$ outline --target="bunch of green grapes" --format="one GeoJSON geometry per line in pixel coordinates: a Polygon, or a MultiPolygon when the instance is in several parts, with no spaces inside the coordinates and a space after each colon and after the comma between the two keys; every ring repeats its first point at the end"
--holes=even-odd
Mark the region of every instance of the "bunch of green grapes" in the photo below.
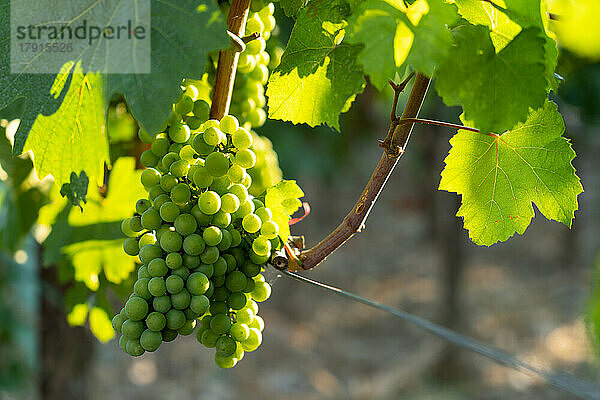
{"type": "Polygon", "coordinates": [[[261,136],[252,131],[253,139],[253,144],[250,149],[256,154],[256,162],[253,168],[246,170],[251,178],[251,184],[247,191],[254,196],[259,196],[268,188],[278,183],[282,180],[282,172],[279,166],[277,153],[274,151],[272,143],[268,138],[261,136]]]}
{"type": "Polygon", "coordinates": [[[237,116],[246,128],[259,127],[265,123],[267,116],[264,108],[266,103],[264,86],[267,82],[269,77],[269,66],[271,58],[266,50],[267,42],[276,26],[276,22],[273,16],[274,10],[274,3],[265,3],[261,0],[252,2],[246,25],[245,35],[259,34],[258,38],[247,43],[246,48],[239,56],[237,71],[231,106],[231,114],[237,116]]]}
{"type": "Polygon", "coordinates": [[[129,255],[138,256],[141,263],[133,292],[121,311],[113,319],[113,326],[121,335],[118,345],[132,357],[157,350],[162,342],[172,341],[179,335],[189,335],[196,329],[197,340],[208,348],[216,348],[215,361],[219,367],[231,368],[248,352],[255,350],[261,343],[264,322],[258,315],[258,303],[267,300],[272,290],[261,273],[273,250],[281,248],[278,224],[272,220],[272,212],[260,200],[247,192],[253,181],[247,171],[255,166],[257,157],[252,148],[256,148],[255,137],[232,116],[224,116],[220,121],[208,119],[208,104],[202,100],[193,100],[194,90],[189,87],[175,106],[164,131],[153,138],[143,132],[140,137],[152,146],[141,155],[140,161],[146,167],[140,179],[149,196],[136,202],[136,214],[121,224],[125,235],[124,250],[129,255]]]}

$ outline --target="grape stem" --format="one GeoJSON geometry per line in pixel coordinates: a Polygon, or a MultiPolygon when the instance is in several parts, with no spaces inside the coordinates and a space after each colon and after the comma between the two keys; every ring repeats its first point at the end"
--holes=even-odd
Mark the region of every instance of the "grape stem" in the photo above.
{"type": "MultiPolygon", "coordinates": [[[[223,116],[228,114],[231,100],[235,76],[239,55],[239,49],[229,48],[220,51],[218,60],[215,83],[212,96],[212,103],[210,111],[210,118],[220,120],[223,116]]],[[[239,38],[243,35],[250,6],[250,0],[233,0],[230,9],[227,20],[229,32],[239,38]]]]}
{"type": "MultiPolygon", "coordinates": [[[[379,143],[385,149],[378,164],[355,205],[339,226],[324,239],[315,246],[300,253],[301,268],[305,270],[314,268],[356,233],[362,230],[369,213],[407,145],[414,123],[407,120],[411,118],[417,118],[431,80],[424,75],[419,73],[415,76],[415,81],[400,119],[392,115],[390,126],[385,140],[379,143]],[[399,123],[405,120],[409,122],[399,123]]],[[[401,84],[392,84],[395,94],[392,109],[395,115],[396,104],[400,93],[411,77],[401,84]]]]}

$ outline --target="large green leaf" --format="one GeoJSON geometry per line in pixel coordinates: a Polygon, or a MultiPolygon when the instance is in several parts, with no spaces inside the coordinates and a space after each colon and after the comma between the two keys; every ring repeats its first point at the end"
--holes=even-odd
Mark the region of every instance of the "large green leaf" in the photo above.
{"type": "MultiPolygon", "coordinates": [[[[29,134],[24,150],[31,150],[34,155],[34,163],[39,180],[48,175],[52,175],[56,183],[60,186],[65,183],[69,183],[71,172],[79,173],[84,170],[92,182],[99,186],[103,185],[104,171],[104,163],[108,161],[108,145],[105,132],[102,89],[102,78],[97,74],[83,74],[79,63],[73,70],[71,84],[63,102],[57,112],[48,116],[42,115],[38,116],[29,134]]],[[[57,81],[62,78],[59,74],[57,81]]]]}
{"type": "Polygon", "coordinates": [[[343,1],[318,2],[318,13],[309,14],[310,7],[301,9],[279,66],[271,76],[266,93],[268,98],[269,117],[295,123],[306,123],[311,126],[327,124],[339,130],[339,114],[346,111],[356,95],[362,91],[365,83],[362,70],[355,60],[361,46],[342,43],[344,20],[350,13],[349,5],[343,1]]]}
{"type": "MultiPolygon", "coordinates": [[[[133,115],[145,129],[151,132],[157,132],[171,111],[172,103],[182,94],[179,85],[184,77],[200,78],[204,72],[208,52],[226,47],[230,44],[226,34],[226,26],[219,9],[213,0],[165,0],[158,2],[152,2],[151,17],[151,72],[147,74],[127,74],[109,73],[104,78],[104,95],[109,99],[114,93],[123,94],[128,103],[133,115]]],[[[50,115],[55,112],[62,101],[62,97],[56,98],[51,89],[56,75],[50,74],[10,74],[10,32],[9,1],[1,0],[0,7],[0,83],[0,110],[22,99],[26,102],[22,110],[21,123],[15,139],[15,152],[21,152],[30,130],[38,114],[50,115]]],[[[95,3],[94,7],[111,9],[119,7],[120,1],[102,0],[95,3]]],[[[99,42],[86,50],[86,54],[73,54],[74,60],[81,56],[85,60],[94,55],[102,44],[99,42]]],[[[83,20],[87,17],[87,12],[82,12],[72,23],[83,20]]],[[[70,77],[63,87],[63,97],[70,86],[70,77]]],[[[134,60],[134,54],[122,54],[123,58],[134,60]]],[[[101,102],[102,97],[98,97],[95,102],[101,102]]],[[[101,67],[97,72],[104,72],[101,67]]],[[[82,114],[80,119],[87,119],[82,114]]],[[[87,171],[92,178],[92,173],[87,171]]]]}
{"type": "Polygon", "coordinates": [[[462,197],[462,203],[457,215],[464,218],[464,227],[469,230],[469,237],[477,244],[489,246],[499,241],[505,241],[515,233],[523,234],[534,215],[533,202],[545,217],[561,222],[570,227],[578,206],[577,197],[584,190],[570,161],[576,156],[568,140],[563,137],[564,123],[554,103],[547,101],[543,108],[531,112],[524,123],[501,135],[487,135],[461,130],[451,139],[452,148],[446,158],[439,189],[459,193],[462,197]]]}
{"type": "Polygon", "coordinates": [[[473,122],[474,126],[485,132],[501,133],[527,118],[529,108],[538,108],[543,105],[546,97],[546,86],[543,39],[538,28],[529,28],[522,31],[505,47],[497,54],[490,38],[488,28],[484,26],[465,25],[456,30],[455,39],[456,44],[445,62],[441,64],[437,72],[436,89],[447,105],[459,105],[463,107],[466,119],[473,122]]]}

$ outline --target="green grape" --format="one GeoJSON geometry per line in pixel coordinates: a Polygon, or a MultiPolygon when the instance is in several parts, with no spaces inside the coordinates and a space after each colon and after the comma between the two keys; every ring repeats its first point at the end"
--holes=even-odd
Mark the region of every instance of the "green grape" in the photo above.
{"type": "Polygon", "coordinates": [[[213,264],[218,260],[220,252],[219,252],[218,248],[211,246],[206,246],[205,250],[204,251],[201,255],[200,257],[202,262],[206,264],[213,264]]]}
{"type": "Polygon", "coordinates": [[[148,289],[148,282],[151,280],[148,278],[142,278],[137,280],[134,284],[134,294],[144,299],[145,300],[149,300],[152,296],[148,289]]]}
{"type": "Polygon", "coordinates": [[[139,138],[141,142],[148,144],[152,143],[155,140],[154,135],[153,135],[149,133],[144,129],[140,128],[138,131],[138,138],[139,138]]]}
{"type": "Polygon", "coordinates": [[[119,333],[123,332],[121,330],[123,324],[127,319],[127,317],[122,313],[117,313],[113,318],[111,322],[112,322],[113,329],[119,333]]]}
{"type": "Polygon", "coordinates": [[[129,340],[126,336],[122,335],[119,339],[119,346],[125,353],[126,349],[126,344],[129,340]]]}
{"type": "Polygon", "coordinates": [[[274,239],[278,237],[279,232],[279,228],[276,222],[268,220],[270,221],[268,221],[263,222],[263,223],[260,230],[261,235],[267,238],[268,239],[274,239]]]}
{"type": "Polygon", "coordinates": [[[253,143],[253,138],[251,134],[246,129],[242,128],[238,128],[232,135],[232,142],[235,147],[241,150],[250,148],[253,143]]]}
{"type": "Polygon", "coordinates": [[[158,243],[157,243],[160,247],[160,240],[163,234],[167,232],[172,230],[170,225],[166,224],[162,224],[156,232],[156,234],[155,235],[158,243]]]}
{"type": "Polygon", "coordinates": [[[204,314],[208,309],[210,304],[209,298],[204,295],[198,295],[196,296],[192,296],[190,304],[190,308],[196,313],[200,315],[204,314]]]}
{"type": "Polygon", "coordinates": [[[218,120],[214,119],[209,119],[203,124],[202,129],[203,130],[205,130],[211,127],[214,127],[220,129],[220,123],[218,120]]]}
{"type": "Polygon", "coordinates": [[[240,232],[236,230],[231,230],[230,233],[232,237],[232,242],[230,247],[236,247],[240,245],[242,240],[240,232]]]}
{"type": "Polygon", "coordinates": [[[140,356],[144,353],[144,350],[139,341],[140,340],[134,339],[129,339],[125,347],[128,354],[135,357],[140,356]]]}
{"type": "Polygon", "coordinates": [[[240,203],[240,202],[237,196],[231,193],[227,193],[222,196],[221,197],[221,210],[227,213],[233,213],[237,211],[239,207],[240,203]]]}
{"type": "MultiPolygon", "coordinates": [[[[176,269],[182,266],[183,262],[183,259],[180,253],[173,252],[168,254],[165,258],[165,261],[168,268],[172,269],[176,269]]],[[[184,248],[185,246],[185,239],[184,241],[184,248]]]]}
{"type": "MultiPolygon", "coordinates": [[[[240,292],[232,292],[227,301],[229,306],[230,307],[234,310],[239,310],[245,307],[247,300],[246,295],[240,292]]],[[[246,282],[245,277],[244,279],[244,288],[246,284],[246,282]]]]}
{"type": "Polygon", "coordinates": [[[178,333],[185,336],[189,335],[193,332],[196,325],[196,320],[194,319],[190,319],[192,320],[187,320],[184,325],[184,326],[179,329],[178,328],[178,333]]]}
{"type": "Polygon", "coordinates": [[[191,307],[191,302],[189,307],[184,310],[183,310],[185,315],[188,320],[193,320],[199,317],[200,315],[192,310],[190,307],[191,307]]]}
{"type": "Polygon", "coordinates": [[[151,352],[156,351],[162,343],[162,337],[161,333],[148,329],[146,329],[141,335],[140,340],[140,344],[142,348],[146,351],[151,352]]]}
{"type": "Polygon", "coordinates": [[[218,212],[213,215],[212,222],[215,226],[224,229],[228,226],[230,225],[232,219],[231,218],[231,214],[224,212],[220,209],[218,212]]]}
{"type": "Polygon", "coordinates": [[[231,115],[226,115],[221,118],[220,125],[221,130],[225,133],[230,135],[237,131],[238,127],[239,129],[239,124],[238,119],[231,115]]]}
{"type": "Polygon", "coordinates": [[[183,96],[181,100],[175,104],[175,110],[178,114],[183,115],[185,115],[193,111],[194,106],[194,102],[193,99],[188,96],[183,96]]]}
{"type": "Polygon", "coordinates": [[[267,83],[269,76],[269,71],[267,66],[259,63],[250,74],[250,77],[254,80],[259,82],[263,85],[267,83]]]}
{"type": "Polygon", "coordinates": [[[190,201],[191,196],[191,192],[189,187],[184,183],[178,183],[171,191],[171,198],[174,203],[179,205],[184,204],[190,201]]]}
{"type": "Polygon", "coordinates": [[[256,161],[256,155],[252,150],[248,149],[240,150],[236,153],[234,159],[234,163],[238,165],[243,168],[247,169],[251,168],[255,165],[256,161]]]}
{"type": "Polygon", "coordinates": [[[215,363],[216,365],[221,368],[226,369],[232,368],[237,364],[238,360],[234,355],[232,355],[225,357],[218,355],[220,354],[215,354],[215,359],[214,357],[215,363]]]}
{"type": "Polygon", "coordinates": [[[252,233],[258,232],[261,226],[261,222],[260,218],[255,214],[251,213],[246,215],[245,215],[242,221],[242,226],[247,232],[252,233]]]}
{"type": "Polygon", "coordinates": [[[158,137],[160,138],[156,138],[154,142],[152,143],[151,148],[152,153],[161,158],[167,154],[169,149],[170,143],[168,139],[163,137],[158,137]]]}
{"type": "Polygon", "coordinates": [[[151,187],[159,183],[161,178],[161,176],[160,172],[153,168],[148,168],[144,170],[143,170],[141,175],[140,178],[141,183],[146,187],[151,187]]]}
{"type": "Polygon", "coordinates": [[[192,146],[197,153],[204,156],[209,154],[214,150],[215,146],[208,145],[204,140],[202,135],[199,135],[195,136],[192,142],[192,146]]]}
{"type": "Polygon", "coordinates": [[[230,163],[228,157],[223,153],[217,152],[213,152],[206,157],[205,162],[205,166],[210,174],[214,177],[220,177],[226,174],[229,168],[230,163]]]}
{"type": "Polygon", "coordinates": [[[246,276],[243,272],[239,271],[233,271],[227,275],[226,282],[226,287],[232,292],[239,292],[246,287],[246,276]]]}
{"type": "Polygon", "coordinates": [[[260,345],[262,341],[262,335],[261,333],[258,329],[252,328],[249,329],[249,334],[248,339],[242,342],[241,343],[244,350],[244,351],[251,352],[257,349],[260,345]]]}
{"type": "Polygon", "coordinates": [[[210,322],[210,327],[211,331],[217,334],[222,334],[226,333],[230,330],[231,324],[231,320],[229,316],[225,314],[217,314],[213,316],[210,322]]]}
{"type": "MultiPolygon", "coordinates": [[[[217,287],[214,292],[213,296],[213,300],[218,301],[226,301],[229,297],[231,293],[224,285],[223,286],[217,287]]],[[[225,276],[220,276],[223,277],[225,276]]]]}
{"type": "Polygon", "coordinates": [[[209,278],[211,278],[212,277],[214,273],[214,269],[213,264],[202,264],[195,270],[198,272],[200,272],[207,276],[209,278]]]}
{"type": "Polygon", "coordinates": [[[192,115],[185,115],[184,118],[185,123],[192,131],[196,130],[201,126],[204,121],[192,115]]]}
{"type": "Polygon", "coordinates": [[[236,164],[233,164],[229,169],[227,172],[227,177],[234,183],[240,183],[243,181],[244,177],[245,169],[236,164]]]}
{"type": "Polygon", "coordinates": [[[227,272],[231,272],[236,269],[237,265],[237,261],[233,255],[231,254],[224,254],[223,257],[227,265],[227,272]]]}
{"type": "Polygon", "coordinates": [[[233,255],[238,265],[243,265],[246,259],[246,253],[243,249],[239,248],[235,248],[231,250],[231,255],[233,255]]]}
{"type": "MultiPolygon", "coordinates": [[[[235,218],[244,218],[248,215],[252,214],[255,208],[254,204],[251,200],[247,200],[243,203],[241,203],[238,209],[235,214],[235,218]]],[[[259,221],[261,219],[257,217],[259,221]]]]}
{"type": "Polygon", "coordinates": [[[169,138],[174,142],[179,143],[185,143],[189,139],[190,135],[190,130],[188,126],[178,122],[178,123],[171,125],[168,131],[169,138]]]}
{"type": "MultiPolygon", "coordinates": [[[[260,200],[256,198],[253,198],[252,201],[253,202],[255,206],[255,210],[257,210],[265,207],[264,203],[260,200]]],[[[262,221],[262,218],[261,219],[262,221]]]]}
{"type": "Polygon", "coordinates": [[[249,327],[257,329],[262,332],[264,329],[264,321],[260,316],[256,315],[255,315],[249,327]]]}
{"type": "Polygon", "coordinates": [[[174,176],[180,178],[188,174],[189,168],[190,170],[190,165],[188,160],[177,160],[171,164],[169,168],[169,172],[174,176]]]}
{"type": "Polygon", "coordinates": [[[171,301],[173,308],[180,310],[184,310],[186,308],[190,305],[191,297],[190,293],[185,289],[183,289],[177,293],[171,295],[171,301]]]}
{"type": "Polygon", "coordinates": [[[148,209],[142,214],[141,219],[141,223],[143,228],[149,230],[154,230],[159,228],[161,224],[162,220],[161,219],[158,211],[152,207],[148,209]]]}
{"type": "Polygon", "coordinates": [[[203,135],[204,142],[210,146],[215,146],[219,144],[221,142],[223,133],[217,128],[215,127],[210,127],[204,131],[202,135],[203,135]]]}
{"type": "MultiPolygon", "coordinates": [[[[135,232],[131,229],[130,224],[130,219],[124,219],[121,223],[121,232],[126,236],[130,238],[133,238],[137,236],[135,232]]],[[[140,220],[140,224],[139,227],[141,231],[141,218],[140,220]]]]}
{"type": "Polygon", "coordinates": [[[140,158],[140,162],[144,167],[148,168],[152,168],[156,166],[159,161],[159,157],[158,157],[150,150],[146,150],[141,154],[140,158]]]}
{"type": "Polygon", "coordinates": [[[174,222],[174,226],[176,231],[183,236],[187,236],[195,232],[197,227],[197,223],[194,217],[190,214],[181,214],[176,218],[174,222]]]}
{"type": "Polygon", "coordinates": [[[153,202],[154,202],[154,208],[160,211],[160,207],[165,203],[170,201],[171,200],[168,194],[161,194],[155,198],[153,202]]]}
{"type": "Polygon", "coordinates": [[[214,178],[213,177],[208,171],[205,167],[199,167],[194,173],[193,178],[192,178],[195,185],[201,188],[206,188],[210,186],[213,182],[214,178]]]}
{"type": "Polygon", "coordinates": [[[180,292],[183,289],[184,285],[184,281],[180,276],[176,275],[170,275],[166,280],[166,287],[167,291],[171,294],[175,294],[180,292]]]}
{"type": "Polygon", "coordinates": [[[270,255],[269,254],[265,255],[259,255],[251,249],[248,256],[253,263],[261,265],[265,263],[269,260],[270,255]]]}
{"type": "Polygon", "coordinates": [[[248,339],[249,335],[249,326],[245,324],[238,322],[237,322],[233,324],[232,325],[230,329],[230,333],[233,339],[239,342],[242,342],[248,339]]]}
{"type": "Polygon", "coordinates": [[[255,32],[261,33],[264,29],[264,26],[260,18],[256,15],[255,15],[247,19],[247,21],[245,31],[246,35],[249,35],[255,32]]]}
{"type": "Polygon", "coordinates": [[[194,102],[193,113],[194,115],[204,122],[208,120],[210,111],[210,107],[206,101],[202,100],[197,100],[194,102]]]}
{"type": "Polygon", "coordinates": [[[246,50],[249,54],[256,55],[260,53],[265,50],[266,46],[266,41],[262,38],[260,37],[254,40],[253,40],[246,45],[246,50]]]}
{"type": "Polygon", "coordinates": [[[140,237],[138,245],[140,249],[141,248],[147,244],[154,244],[156,241],[154,235],[150,233],[146,233],[140,237]]]}
{"type": "Polygon", "coordinates": [[[236,347],[236,343],[231,337],[223,335],[219,338],[216,343],[216,350],[218,355],[222,357],[227,357],[234,354],[236,347]]]}
{"type": "Polygon", "coordinates": [[[222,257],[218,257],[220,258],[213,264],[214,270],[214,275],[217,276],[225,275],[227,271],[228,267],[226,260],[222,257]]]}
{"type": "Polygon", "coordinates": [[[248,277],[246,286],[243,290],[243,293],[251,293],[255,286],[255,282],[253,279],[249,278],[248,277]]]}
{"type": "Polygon", "coordinates": [[[139,256],[140,260],[143,264],[147,264],[154,259],[162,256],[162,252],[160,247],[155,244],[149,244],[142,247],[139,252],[139,256]]]}
{"type": "Polygon", "coordinates": [[[184,254],[183,258],[184,262],[183,263],[185,268],[189,269],[193,269],[199,266],[200,264],[200,257],[187,254],[184,254]]]}
{"type": "Polygon", "coordinates": [[[153,299],[153,307],[156,311],[164,314],[168,312],[171,308],[171,303],[170,296],[166,295],[160,295],[162,296],[158,296],[153,299]]]}
{"type": "Polygon", "coordinates": [[[121,327],[122,334],[129,339],[134,339],[139,338],[144,328],[143,322],[139,321],[134,321],[130,319],[126,319],[123,323],[121,327]]]}
{"type": "Polygon", "coordinates": [[[143,278],[151,278],[151,277],[147,270],[147,266],[143,265],[141,265],[138,270],[137,275],[137,277],[138,279],[143,278]]]}
{"type": "Polygon", "coordinates": [[[138,255],[140,250],[138,240],[137,238],[126,238],[123,243],[123,248],[125,253],[131,256],[135,256],[138,255]]]}
{"type": "Polygon", "coordinates": [[[166,193],[164,191],[160,186],[161,185],[155,185],[151,187],[148,193],[148,197],[153,201],[159,196],[166,193]]]}
{"type": "Polygon", "coordinates": [[[173,341],[178,335],[178,331],[166,328],[162,331],[163,340],[164,342],[168,342],[173,341]]]}
{"type": "Polygon", "coordinates": [[[193,256],[197,256],[201,254],[204,250],[206,246],[204,239],[199,235],[194,233],[186,237],[183,242],[183,249],[186,254],[193,256]]]}
{"type": "MultiPolygon", "coordinates": [[[[219,291],[222,286],[224,286],[226,277],[225,275],[215,275],[212,280],[211,282],[214,284],[215,288],[214,290],[217,291],[217,296],[219,300],[225,300],[225,296],[223,295],[224,296],[219,295],[219,291]]],[[[213,296],[210,297],[214,299],[214,294],[213,292],[213,296]]]]}
{"type": "Polygon", "coordinates": [[[203,274],[199,272],[194,272],[187,278],[186,285],[187,290],[194,296],[205,294],[209,287],[209,279],[203,274]]]}
{"type": "Polygon", "coordinates": [[[228,230],[222,230],[222,233],[223,237],[221,241],[217,246],[217,247],[221,253],[222,252],[230,248],[232,241],[232,237],[228,230]]]}
{"type": "Polygon", "coordinates": [[[168,231],[161,235],[160,241],[160,246],[164,251],[169,252],[176,252],[181,249],[183,240],[180,234],[176,232],[172,231],[168,231]]]}
{"type": "Polygon", "coordinates": [[[222,301],[215,301],[210,305],[209,312],[213,315],[221,314],[225,314],[227,313],[229,308],[228,307],[226,303],[222,301]]]}
{"type": "Polygon", "coordinates": [[[165,295],[166,291],[166,289],[165,280],[161,277],[154,277],[148,281],[148,290],[151,295],[155,297],[159,297],[165,295]]]}
{"type": "Polygon", "coordinates": [[[152,277],[162,277],[166,275],[168,271],[168,268],[165,261],[161,258],[157,258],[153,260],[148,264],[148,271],[152,277]]]}
{"type": "Polygon", "coordinates": [[[180,150],[179,155],[180,156],[182,160],[187,160],[185,161],[191,162],[194,160],[194,156],[197,154],[196,152],[190,144],[186,145],[180,150]]]}
{"type": "Polygon", "coordinates": [[[210,189],[220,195],[224,195],[228,190],[231,185],[231,182],[229,178],[225,175],[226,176],[219,177],[214,179],[213,183],[210,187],[210,189]]]}
{"type": "Polygon", "coordinates": [[[138,296],[131,296],[126,303],[124,308],[126,314],[128,318],[134,321],[138,321],[142,319],[147,315],[148,311],[148,303],[142,298],[138,296]]]}
{"type": "Polygon", "coordinates": [[[271,244],[270,242],[267,238],[260,236],[254,240],[252,244],[252,249],[257,255],[262,256],[266,256],[270,254],[271,248],[271,244]]]}
{"type": "Polygon", "coordinates": [[[174,203],[169,201],[162,204],[159,211],[160,217],[166,222],[174,222],[179,215],[180,211],[179,207],[174,203]]]}
{"type": "Polygon", "coordinates": [[[247,308],[244,308],[236,312],[235,315],[236,321],[244,324],[248,324],[251,322],[254,315],[251,310],[247,308]]]}
{"type": "Polygon", "coordinates": [[[220,209],[221,205],[221,198],[216,192],[212,191],[206,191],[199,196],[198,205],[202,213],[209,215],[213,215],[220,209]]]}
{"type": "Polygon", "coordinates": [[[241,269],[244,274],[248,277],[252,277],[257,276],[260,272],[261,267],[251,262],[246,262],[241,269]]]}
{"type": "Polygon", "coordinates": [[[211,330],[209,329],[205,331],[204,331],[201,337],[200,342],[205,346],[208,348],[214,348],[219,337],[220,336],[211,330]]]}
{"type": "Polygon", "coordinates": [[[168,172],[172,164],[177,161],[180,160],[178,153],[173,152],[169,152],[164,156],[162,157],[161,162],[162,167],[168,172]]]}
{"type": "Polygon", "coordinates": [[[206,228],[203,233],[203,238],[206,245],[211,246],[217,246],[221,241],[223,237],[223,235],[221,231],[218,227],[214,226],[213,226],[206,228]]]}
{"type": "Polygon", "coordinates": [[[250,299],[248,299],[247,304],[247,308],[251,310],[254,316],[256,317],[258,313],[258,305],[254,300],[250,299]]]}
{"type": "Polygon", "coordinates": [[[252,298],[256,301],[258,302],[262,302],[266,300],[270,297],[271,293],[271,286],[266,282],[259,282],[257,283],[256,283],[254,288],[251,293],[252,298]]]}
{"type": "Polygon", "coordinates": [[[166,314],[167,328],[173,330],[179,329],[185,325],[186,319],[184,312],[180,310],[174,309],[170,309],[166,314]]]}
{"type": "Polygon", "coordinates": [[[255,67],[256,65],[256,58],[251,54],[245,51],[246,52],[241,53],[239,58],[238,65],[238,71],[242,73],[248,73],[252,71],[255,67]]]}
{"type": "Polygon", "coordinates": [[[265,207],[264,206],[261,201],[257,199],[253,199],[253,203],[254,201],[256,206],[256,203],[260,202],[260,207],[256,207],[255,214],[258,215],[261,220],[263,224],[263,226],[265,222],[270,221],[272,217],[272,213],[271,210],[265,207]]]}

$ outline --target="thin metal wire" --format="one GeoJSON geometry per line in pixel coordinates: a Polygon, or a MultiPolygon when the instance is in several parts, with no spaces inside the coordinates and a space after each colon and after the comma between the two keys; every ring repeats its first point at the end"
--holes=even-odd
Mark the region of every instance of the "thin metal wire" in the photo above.
{"type": "Polygon", "coordinates": [[[600,385],[582,379],[566,372],[553,371],[543,368],[538,368],[515,357],[501,350],[492,347],[484,343],[399,309],[396,309],[366,298],[346,291],[342,289],[322,283],[288,271],[278,271],[288,277],[303,283],[309,284],[380,310],[412,323],[428,331],[461,347],[472,351],[490,359],[497,363],[525,374],[542,378],[549,384],[557,388],[580,398],[590,400],[600,400],[600,385]]]}

